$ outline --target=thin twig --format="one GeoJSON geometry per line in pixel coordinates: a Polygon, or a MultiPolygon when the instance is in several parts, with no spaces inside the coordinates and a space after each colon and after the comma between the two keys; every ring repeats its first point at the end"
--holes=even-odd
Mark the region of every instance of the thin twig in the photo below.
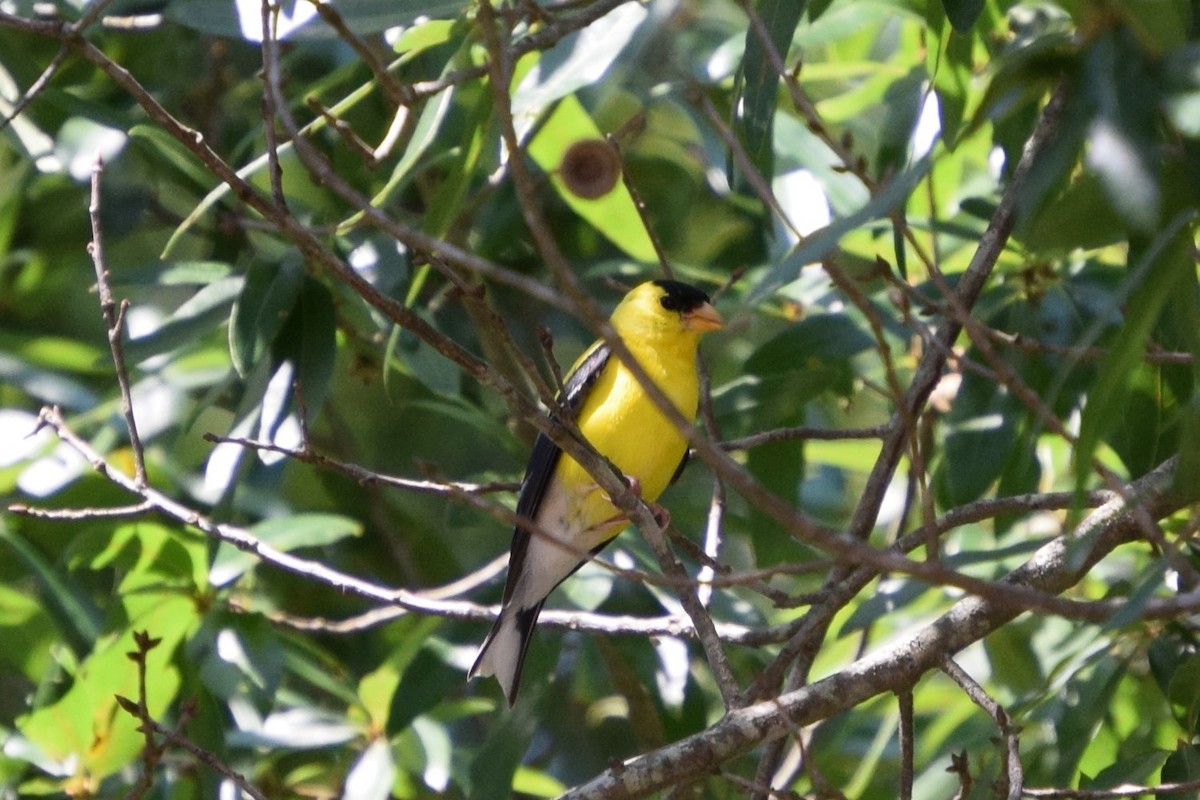
{"type": "Polygon", "coordinates": [[[138,729],[146,738],[142,756],[143,771],[128,798],[142,798],[153,785],[154,770],[170,746],[186,750],[203,763],[235,784],[238,789],[256,800],[266,800],[266,796],[217,756],[195,744],[180,732],[195,713],[195,701],[185,701],[181,709],[178,727],[173,729],[162,725],[151,717],[147,702],[147,662],[149,654],[162,640],[151,638],[146,631],[133,631],[136,650],[127,654],[137,667],[138,677],[138,698],[136,702],[120,695],[115,696],[118,705],[141,723],[138,729]],[[162,737],[162,742],[156,741],[155,736],[162,737]]]}
{"type": "Polygon", "coordinates": [[[112,507],[54,508],[31,507],[23,504],[12,504],[6,509],[11,513],[36,518],[68,521],[133,518],[144,516],[154,510],[152,504],[144,502],[131,505],[112,507]]]}
{"type": "Polygon", "coordinates": [[[50,81],[65,61],[70,51],[67,46],[63,43],[54,57],[38,77],[15,102],[6,114],[0,116],[0,133],[19,116],[48,85],[50,81]]]}
{"type": "Polygon", "coordinates": [[[772,443],[797,439],[830,441],[881,438],[890,429],[886,424],[868,427],[844,429],[831,429],[802,426],[769,430],[741,438],[719,442],[719,446],[724,450],[733,451],[746,450],[772,443]]]}
{"type": "Polygon", "coordinates": [[[124,301],[118,306],[109,284],[103,246],[103,233],[100,215],[101,207],[101,179],[104,163],[97,155],[92,171],[89,213],[92,231],[92,239],[87,248],[95,269],[100,306],[107,330],[107,337],[121,396],[122,407],[133,455],[136,483],[140,486],[146,486],[147,478],[143,446],[139,435],[133,408],[131,387],[123,349],[123,322],[126,305],[124,301]]]}
{"type": "Polygon", "coordinates": [[[1105,789],[1029,788],[1023,790],[1022,796],[1042,800],[1110,800],[1118,798],[1139,798],[1148,795],[1158,797],[1169,797],[1179,795],[1192,794],[1200,790],[1200,779],[1182,782],[1172,782],[1156,785],[1142,785],[1127,783],[1105,789]]]}
{"type": "Polygon", "coordinates": [[[1019,727],[1012,724],[1006,711],[999,703],[989,696],[983,688],[955,662],[951,655],[945,654],[940,665],[941,670],[959,685],[973,702],[985,711],[995,722],[1003,740],[1003,761],[1005,768],[1001,774],[996,796],[1002,796],[1008,800],[1019,800],[1022,795],[1023,783],[1023,773],[1019,756],[1019,727]]]}
{"type": "Polygon", "coordinates": [[[323,21],[335,30],[339,38],[350,46],[360,57],[371,72],[379,86],[393,108],[410,105],[414,100],[412,91],[392,75],[371,46],[348,27],[341,15],[329,0],[307,0],[312,4],[323,21]]]}
{"type": "MultiPolygon", "coordinates": [[[[288,207],[282,186],[282,170],[278,150],[278,133],[275,126],[276,112],[273,93],[264,91],[261,100],[261,108],[268,161],[268,172],[272,197],[276,205],[286,213],[288,207]]],[[[262,40],[261,44],[264,82],[278,81],[278,51],[277,26],[279,7],[273,0],[260,0],[260,16],[262,32],[262,40]]]]}
{"type": "Polygon", "coordinates": [[[914,712],[912,686],[899,688],[896,692],[899,710],[899,722],[898,733],[900,766],[899,787],[899,800],[912,800],[914,773],[914,753],[915,749],[914,726],[914,712]]]}

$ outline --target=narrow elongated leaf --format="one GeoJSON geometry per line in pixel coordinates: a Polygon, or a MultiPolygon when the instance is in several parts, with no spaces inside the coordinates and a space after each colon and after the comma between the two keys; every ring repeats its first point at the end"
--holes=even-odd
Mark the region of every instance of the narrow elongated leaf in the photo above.
{"type": "Polygon", "coordinates": [[[879,145],[874,165],[876,178],[885,179],[902,169],[908,161],[913,136],[924,99],[923,89],[926,78],[923,68],[914,68],[904,77],[892,83],[884,94],[883,101],[885,116],[879,131],[879,145]]]}
{"type": "MultiPolygon", "coordinates": [[[[415,129],[402,157],[395,166],[386,184],[372,197],[371,206],[382,207],[412,176],[413,168],[437,140],[443,122],[454,101],[455,89],[451,87],[425,103],[421,110],[415,129]]],[[[339,232],[348,231],[360,223],[364,217],[363,212],[356,212],[339,225],[339,232]]]]}
{"type": "Polygon", "coordinates": [[[519,138],[523,139],[541,113],[553,103],[599,81],[630,42],[649,12],[640,3],[625,3],[617,7],[579,32],[572,33],[559,40],[554,47],[544,52],[520,81],[513,93],[512,106],[515,127],[519,138]]]}
{"type": "Polygon", "coordinates": [[[302,266],[296,261],[286,260],[277,264],[256,262],[248,269],[240,296],[233,305],[229,328],[230,350],[234,367],[243,378],[268,349],[290,314],[300,291],[304,276],[302,266]]]}
{"type": "Polygon", "coordinates": [[[327,396],[336,357],[336,321],[332,295],[324,284],[316,279],[305,277],[296,302],[287,321],[276,339],[276,353],[278,358],[290,361],[295,365],[295,377],[303,394],[305,408],[310,422],[316,417],[327,396]]]}
{"type": "Polygon", "coordinates": [[[1115,210],[1131,227],[1143,231],[1153,231],[1158,221],[1161,199],[1156,165],[1158,160],[1156,131],[1157,84],[1151,77],[1150,69],[1131,35],[1119,30],[1093,44],[1084,63],[1085,85],[1089,87],[1096,112],[1088,134],[1087,164],[1099,177],[1115,210]]]}
{"type": "Polygon", "coordinates": [[[1147,337],[1154,326],[1165,303],[1193,267],[1186,224],[1193,218],[1189,212],[1178,216],[1144,253],[1132,272],[1140,276],[1129,299],[1121,334],[1116,338],[1101,364],[1100,371],[1088,395],[1081,421],[1074,462],[1077,483],[1081,488],[1091,472],[1091,459],[1105,434],[1117,424],[1126,412],[1125,400],[1129,390],[1128,377],[1137,366],[1144,349],[1147,337]]]}
{"type": "Polygon", "coordinates": [[[942,0],[943,8],[955,31],[966,34],[975,24],[985,5],[985,0],[942,0]]]}
{"type": "MultiPolygon", "coordinates": [[[[768,48],[756,26],[751,24],[747,31],[741,73],[741,92],[735,103],[739,131],[744,141],[747,154],[759,174],[769,182],[774,176],[773,122],[777,105],[777,94],[781,77],[768,54],[768,48]]],[[[805,0],[759,0],[755,5],[755,11],[762,22],[773,50],[786,60],[792,37],[806,6],[805,0]]]]}
{"type": "Polygon", "coordinates": [[[908,197],[928,172],[932,163],[928,157],[921,159],[908,169],[895,176],[861,208],[852,214],[839,218],[802,240],[788,256],[768,271],[751,292],[747,302],[757,302],[798,277],[801,268],[808,264],[820,261],[836,248],[841,238],[849,232],[887,215],[906,202],[908,197]]]}
{"type": "Polygon", "coordinates": [[[0,525],[0,537],[25,565],[41,586],[48,610],[77,654],[82,656],[89,652],[101,634],[103,615],[79,586],[60,573],[34,548],[5,526],[0,525]]]}
{"type": "Polygon", "coordinates": [[[500,717],[498,723],[493,726],[487,740],[476,756],[470,767],[470,796],[476,800],[503,800],[510,797],[513,778],[535,730],[535,720],[529,705],[519,705],[510,712],[500,717]]]}

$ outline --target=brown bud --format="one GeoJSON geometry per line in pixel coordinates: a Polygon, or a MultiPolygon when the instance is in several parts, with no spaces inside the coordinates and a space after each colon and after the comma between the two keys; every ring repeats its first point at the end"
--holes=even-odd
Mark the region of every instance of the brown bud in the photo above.
{"type": "Polygon", "coordinates": [[[615,187],[621,171],[618,157],[611,146],[603,140],[595,139],[577,141],[569,147],[564,155],[559,168],[559,173],[567,189],[573,194],[583,199],[594,200],[607,194],[615,187]]]}

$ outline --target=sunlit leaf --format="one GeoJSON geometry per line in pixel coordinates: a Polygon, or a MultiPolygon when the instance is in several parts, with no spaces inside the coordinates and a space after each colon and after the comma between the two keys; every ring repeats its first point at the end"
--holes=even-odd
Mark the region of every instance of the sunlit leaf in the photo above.
{"type": "Polygon", "coordinates": [[[656,252],[627,188],[619,179],[611,184],[611,189],[596,197],[582,196],[568,185],[561,171],[564,159],[576,143],[586,141],[603,142],[603,136],[580,102],[572,95],[562,100],[528,145],[529,156],[550,176],[551,182],[562,199],[577,213],[633,259],[646,262],[657,261],[656,252]]]}

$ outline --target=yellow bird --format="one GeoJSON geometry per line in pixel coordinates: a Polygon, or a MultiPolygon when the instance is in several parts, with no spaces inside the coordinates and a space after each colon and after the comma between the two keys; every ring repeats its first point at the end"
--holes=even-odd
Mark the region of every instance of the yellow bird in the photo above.
{"type": "MultiPolygon", "coordinates": [[[[517,515],[534,523],[537,533],[518,523],[514,531],[501,610],[467,678],[494,675],[498,680],[511,706],[515,701],[523,664],[540,610],[550,592],[588,560],[580,554],[597,553],[625,527],[628,520],[584,469],[543,434],[534,444],[518,500],[517,515]]],[[[608,458],[637,488],[645,501],[652,504],[682,470],[689,443],[652,400],[630,369],[601,341],[592,345],[576,362],[565,381],[563,404],[573,412],[578,428],[598,453],[608,458]]],[[[675,280],[657,280],[641,284],[626,295],[611,315],[612,327],[636,360],[686,419],[695,418],[700,390],[695,358],[700,335],[723,327],[723,321],[702,290],[675,280]]]]}

